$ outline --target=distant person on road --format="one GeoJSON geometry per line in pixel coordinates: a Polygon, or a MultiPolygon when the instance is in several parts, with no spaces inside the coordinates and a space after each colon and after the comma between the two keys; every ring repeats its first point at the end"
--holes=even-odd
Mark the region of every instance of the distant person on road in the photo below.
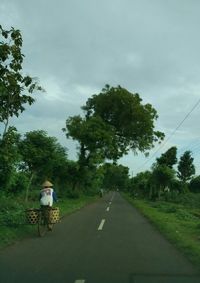
{"type": "Polygon", "coordinates": [[[57,197],[55,192],[53,188],[53,184],[47,180],[42,184],[43,189],[42,187],[42,190],[40,192],[40,202],[41,206],[47,206],[52,207],[54,201],[57,202],[57,197]]]}

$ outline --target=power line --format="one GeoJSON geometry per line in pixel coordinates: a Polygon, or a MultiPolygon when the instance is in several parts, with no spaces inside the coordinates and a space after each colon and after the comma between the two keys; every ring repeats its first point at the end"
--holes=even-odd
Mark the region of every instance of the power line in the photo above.
{"type": "Polygon", "coordinates": [[[194,110],[200,103],[200,99],[199,99],[192,108],[186,115],[184,118],[177,126],[169,136],[158,148],[148,160],[144,162],[144,164],[139,167],[138,166],[138,170],[147,164],[158,152],[169,140],[176,132],[181,126],[184,122],[190,115],[194,110]]]}
{"type": "Polygon", "coordinates": [[[179,149],[177,149],[177,154],[179,155],[184,152],[188,150],[194,153],[200,149],[200,143],[198,138],[198,143],[190,143],[186,146],[183,147],[179,149]]]}

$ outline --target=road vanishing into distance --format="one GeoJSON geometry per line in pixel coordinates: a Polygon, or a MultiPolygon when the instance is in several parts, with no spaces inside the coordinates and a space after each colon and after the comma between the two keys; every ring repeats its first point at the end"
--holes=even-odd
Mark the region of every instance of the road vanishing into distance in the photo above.
{"type": "Polygon", "coordinates": [[[116,192],[110,192],[101,199],[62,219],[61,223],[55,225],[53,232],[49,232],[42,239],[33,234],[33,238],[26,239],[14,245],[7,248],[0,252],[0,282],[3,283],[200,283],[200,277],[194,267],[166,240],[160,234],[143,216],[116,192]]]}

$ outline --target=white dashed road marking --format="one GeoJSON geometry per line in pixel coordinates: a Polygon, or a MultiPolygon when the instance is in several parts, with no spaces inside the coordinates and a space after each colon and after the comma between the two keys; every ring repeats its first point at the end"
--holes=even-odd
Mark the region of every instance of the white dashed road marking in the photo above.
{"type": "Polygon", "coordinates": [[[110,207],[107,207],[106,211],[109,211],[110,207]]]}
{"type": "Polygon", "coordinates": [[[98,230],[102,230],[103,228],[104,222],[105,224],[105,219],[102,219],[102,220],[98,228],[98,230]]]}
{"type": "Polygon", "coordinates": [[[85,280],[79,279],[80,280],[76,280],[75,283],[85,283],[85,280]]]}

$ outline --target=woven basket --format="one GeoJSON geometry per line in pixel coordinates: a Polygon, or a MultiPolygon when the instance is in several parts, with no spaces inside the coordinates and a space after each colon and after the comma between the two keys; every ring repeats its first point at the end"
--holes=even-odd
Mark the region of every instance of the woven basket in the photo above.
{"type": "Polygon", "coordinates": [[[52,224],[58,223],[60,219],[60,212],[58,207],[54,207],[56,208],[51,208],[49,218],[49,222],[52,224]]]}
{"type": "Polygon", "coordinates": [[[28,209],[24,212],[26,212],[26,219],[28,223],[29,224],[33,225],[38,223],[39,213],[38,209],[28,209]]]}

